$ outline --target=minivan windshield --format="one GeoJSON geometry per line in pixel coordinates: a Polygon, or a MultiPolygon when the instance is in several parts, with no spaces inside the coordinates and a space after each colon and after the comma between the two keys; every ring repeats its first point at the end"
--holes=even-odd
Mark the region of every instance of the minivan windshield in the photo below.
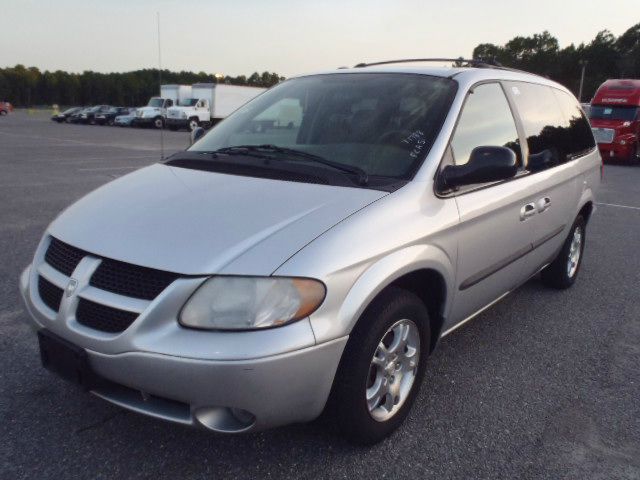
{"type": "Polygon", "coordinates": [[[190,152],[228,152],[235,147],[262,146],[280,160],[317,164],[331,165],[369,176],[393,179],[410,179],[422,162],[438,134],[456,91],[457,83],[450,79],[418,74],[390,73],[339,73],[301,77],[286,81],[267,91],[235,112],[190,148],[190,152]]]}
{"type": "Polygon", "coordinates": [[[592,105],[589,115],[591,119],[611,120],[634,121],[637,117],[639,108],[632,106],[618,106],[596,105],[592,105]]]}

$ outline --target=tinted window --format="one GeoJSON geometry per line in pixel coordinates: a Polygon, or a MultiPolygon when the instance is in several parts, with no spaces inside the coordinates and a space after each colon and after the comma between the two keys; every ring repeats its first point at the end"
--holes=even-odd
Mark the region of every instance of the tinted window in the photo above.
{"type": "Polygon", "coordinates": [[[528,169],[535,172],[559,165],[589,151],[594,145],[593,137],[588,123],[584,117],[576,101],[566,93],[548,86],[517,82],[507,82],[507,87],[512,95],[521,118],[527,139],[529,150],[528,169]]]}
{"type": "Polygon", "coordinates": [[[570,150],[567,152],[569,159],[577,157],[585,154],[595,147],[595,142],[591,128],[577,101],[574,97],[563,91],[556,89],[552,89],[556,97],[566,121],[568,121],[569,129],[568,133],[570,144],[570,150]]]}
{"type": "Polygon", "coordinates": [[[618,106],[592,105],[590,112],[590,118],[594,119],[613,120],[634,121],[639,115],[640,110],[638,107],[628,106],[618,106]]]}
{"type": "Polygon", "coordinates": [[[470,155],[474,148],[481,146],[502,146],[510,148],[516,153],[519,163],[521,163],[521,152],[515,123],[505,95],[500,85],[496,83],[478,85],[468,96],[459,119],[451,144],[455,164],[464,164],[468,162],[470,155]]]}
{"type": "MultiPolygon", "coordinates": [[[[272,145],[293,149],[346,165],[359,167],[369,175],[387,179],[407,179],[412,175],[426,156],[440,129],[456,91],[456,82],[450,79],[422,75],[387,73],[357,73],[307,76],[288,80],[267,91],[236,111],[194,145],[190,151],[212,151],[237,145],[272,145]]],[[[288,158],[282,153],[280,159],[304,165],[299,156],[288,158]]]]}

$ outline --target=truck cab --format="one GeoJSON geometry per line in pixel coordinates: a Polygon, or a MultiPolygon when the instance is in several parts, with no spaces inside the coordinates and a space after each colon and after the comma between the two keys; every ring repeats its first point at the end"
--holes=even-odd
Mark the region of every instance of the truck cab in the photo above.
{"type": "Polygon", "coordinates": [[[626,161],[640,161],[640,80],[620,79],[612,79],[602,83],[592,101],[589,115],[593,132],[603,159],[614,159],[626,161]]]}
{"type": "Polygon", "coordinates": [[[192,131],[199,126],[209,126],[211,121],[211,113],[210,104],[208,98],[190,98],[178,103],[178,105],[167,110],[167,125],[170,130],[177,130],[182,127],[186,127],[188,130],[192,131]]]}
{"type": "Polygon", "coordinates": [[[132,123],[133,126],[152,126],[156,128],[164,128],[167,113],[167,109],[183,101],[191,96],[191,86],[187,85],[169,84],[165,84],[160,86],[160,96],[156,97],[152,97],[146,107],[137,108],[135,120],[132,123]]]}
{"type": "Polygon", "coordinates": [[[137,109],[135,120],[131,123],[135,126],[153,126],[156,128],[163,128],[167,109],[173,106],[174,102],[172,98],[152,97],[146,106],[137,109]]]}

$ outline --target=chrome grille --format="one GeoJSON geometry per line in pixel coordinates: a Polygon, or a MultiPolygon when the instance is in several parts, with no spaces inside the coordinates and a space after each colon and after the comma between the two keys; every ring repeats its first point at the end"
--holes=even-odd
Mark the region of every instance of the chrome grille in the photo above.
{"type": "Polygon", "coordinates": [[[66,313],[74,314],[78,323],[93,329],[110,333],[119,333],[128,328],[156,297],[173,282],[179,278],[178,274],[139,266],[98,256],[72,246],[52,237],[44,257],[44,262],[38,266],[39,275],[37,288],[39,297],[51,310],[58,311],[66,288],[70,285],[75,271],[78,279],[84,279],[75,294],[79,297],[78,302],[70,302],[69,310],[77,303],[77,309],[66,313]]]}
{"type": "Polygon", "coordinates": [[[38,278],[38,290],[40,297],[44,304],[52,310],[58,312],[64,291],[64,290],[58,287],[40,275],[38,278]]]}
{"type": "Polygon", "coordinates": [[[110,333],[120,333],[127,329],[137,317],[137,313],[122,310],[103,305],[81,298],[76,311],[76,320],[81,324],[93,329],[110,333]]]}
{"type": "Polygon", "coordinates": [[[595,139],[597,143],[612,143],[614,139],[615,135],[615,130],[608,128],[598,128],[594,127],[592,129],[595,139]]]}

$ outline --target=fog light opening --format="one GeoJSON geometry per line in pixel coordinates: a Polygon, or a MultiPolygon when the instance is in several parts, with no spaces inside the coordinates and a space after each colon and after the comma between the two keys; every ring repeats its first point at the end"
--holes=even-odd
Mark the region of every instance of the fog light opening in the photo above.
{"type": "Polygon", "coordinates": [[[194,415],[198,422],[207,428],[216,431],[226,433],[239,433],[250,429],[255,424],[256,418],[251,412],[239,408],[223,407],[206,407],[197,409],[194,415]]]}

